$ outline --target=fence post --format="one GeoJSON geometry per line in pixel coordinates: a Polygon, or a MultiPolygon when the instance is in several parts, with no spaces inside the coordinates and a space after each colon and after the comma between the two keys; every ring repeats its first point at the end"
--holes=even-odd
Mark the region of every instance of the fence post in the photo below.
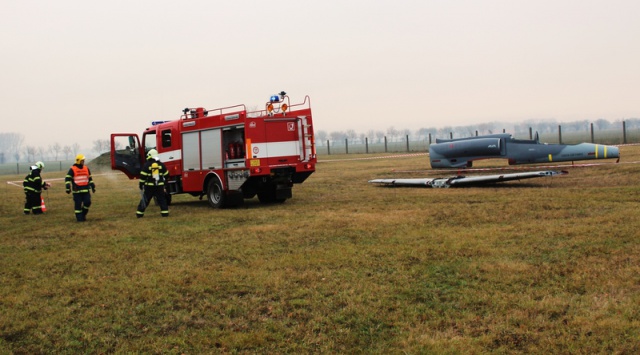
{"type": "Polygon", "coordinates": [[[409,137],[410,136],[406,135],[406,151],[408,152],[410,151],[409,148],[410,150],[409,145],[409,137]]]}
{"type": "Polygon", "coordinates": [[[594,143],[594,127],[592,122],[590,125],[590,131],[591,143],[594,143]]]}
{"type": "Polygon", "coordinates": [[[432,141],[432,137],[430,132],[428,136],[429,138],[429,145],[431,145],[432,141]]]}
{"type": "Polygon", "coordinates": [[[529,139],[531,140],[533,139],[532,132],[532,127],[529,127],[529,139]]]}
{"type": "Polygon", "coordinates": [[[475,134],[475,136],[478,137],[478,132],[476,129],[475,134]]]}
{"type": "Polygon", "coordinates": [[[623,144],[627,144],[626,131],[626,122],[624,121],[622,121],[623,137],[623,144]]]}
{"type": "Polygon", "coordinates": [[[330,147],[329,140],[327,140],[327,151],[328,155],[331,155],[330,151],[330,147]]]}
{"type": "Polygon", "coordinates": [[[562,132],[561,125],[558,125],[558,136],[559,144],[563,144],[562,137],[562,132]]]}
{"type": "Polygon", "coordinates": [[[365,150],[367,154],[369,153],[368,148],[368,137],[365,137],[365,150]]]}
{"type": "Polygon", "coordinates": [[[384,141],[385,153],[387,153],[387,138],[388,137],[384,136],[384,141]]]}
{"type": "Polygon", "coordinates": [[[451,131],[450,134],[450,139],[453,139],[453,135],[451,131]]]}
{"type": "Polygon", "coordinates": [[[348,138],[345,138],[345,144],[346,154],[349,154],[348,147],[348,138]]]}

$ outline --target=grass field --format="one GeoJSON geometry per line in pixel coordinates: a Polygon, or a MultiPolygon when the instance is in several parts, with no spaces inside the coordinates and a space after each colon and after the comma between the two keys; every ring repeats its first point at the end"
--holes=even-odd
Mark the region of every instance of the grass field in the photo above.
{"type": "MultiPolygon", "coordinates": [[[[373,178],[435,176],[440,173],[427,172],[428,156],[382,158],[378,155],[330,156],[318,164],[317,171],[304,184],[294,187],[293,199],[279,205],[262,205],[251,199],[242,208],[215,210],[192,196],[174,196],[169,218],[160,218],[159,207],[150,206],[143,220],[134,218],[138,197],[137,182],[127,180],[123,174],[92,168],[97,188],[87,223],[75,223],[72,200],[64,191],[61,172],[42,174],[54,186],[45,196],[48,212],[41,216],[22,216],[23,191],[5,181],[22,180],[23,176],[1,176],[0,225],[0,353],[150,353],[183,354],[228,353],[640,353],[640,231],[639,206],[640,146],[623,146],[621,163],[587,167],[563,167],[569,175],[476,188],[450,189],[390,188],[370,186],[366,181],[373,178]]],[[[500,162],[486,161],[482,165],[504,165],[500,162]]]]}

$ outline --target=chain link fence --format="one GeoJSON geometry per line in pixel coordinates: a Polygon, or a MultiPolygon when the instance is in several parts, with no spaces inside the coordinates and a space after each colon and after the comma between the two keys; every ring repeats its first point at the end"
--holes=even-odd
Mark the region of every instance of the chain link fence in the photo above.
{"type": "MultiPolygon", "coordinates": [[[[15,163],[10,163],[0,164],[0,175],[26,175],[30,170],[30,166],[34,165],[36,161],[29,163],[25,162],[15,163]]],[[[43,161],[45,168],[43,173],[63,171],[65,172],[76,162],[73,160],[62,160],[58,161],[43,161]]]]}
{"type": "MultiPolygon", "coordinates": [[[[360,139],[328,140],[316,143],[316,153],[321,154],[356,154],[379,153],[420,152],[428,152],[430,143],[435,143],[436,138],[447,139],[465,138],[465,136],[459,136],[451,132],[445,135],[428,134],[427,136],[414,138],[408,135],[400,138],[390,139],[386,137],[373,140],[368,138],[360,139]]],[[[622,129],[614,129],[598,130],[591,126],[589,130],[579,131],[563,132],[561,124],[555,130],[538,134],[540,143],[559,144],[568,144],[591,143],[611,145],[632,144],[640,143],[640,128],[626,129],[623,124],[622,129]]],[[[535,139],[536,132],[530,129],[528,134],[512,134],[515,139],[535,139]]],[[[475,136],[482,135],[476,131],[475,136]]],[[[510,133],[504,131],[500,133],[510,133]]]]}

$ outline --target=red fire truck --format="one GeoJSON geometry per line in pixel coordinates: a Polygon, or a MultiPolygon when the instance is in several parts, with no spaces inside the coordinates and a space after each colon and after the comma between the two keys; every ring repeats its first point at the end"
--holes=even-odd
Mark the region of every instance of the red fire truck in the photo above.
{"type": "Polygon", "coordinates": [[[156,121],[142,133],[142,141],[137,134],[123,133],[111,134],[111,169],[123,171],[130,179],[138,179],[148,151],[156,148],[160,159],[166,166],[170,175],[167,191],[168,201],[175,194],[187,193],[201,198],[206,195],[210,206],[217,208],[241,205],[245,199],[257,196],[261,203],[283,202],[292,196],[292,185],[306,180],[315,170],[316,156],[310,100],[308,96],[300,104],[291,104],[285,92],[270,97],[263,110],[248,113],[245,104],[209,110],[201,107],[184,109],[179,119],[171,121],[156,121]]]}

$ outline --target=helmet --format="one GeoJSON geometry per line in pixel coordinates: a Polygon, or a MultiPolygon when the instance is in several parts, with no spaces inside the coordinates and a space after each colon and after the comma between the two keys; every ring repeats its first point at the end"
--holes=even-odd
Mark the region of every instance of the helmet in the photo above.
{"type": "Polygon", "coordinates": [[[38,168],[38,169],[43,170],[44,168],[45,167],[43,162],[39,161],[34,165],[38,168]]]}
{"type": "Polygon", "coordinates": [[[153,159],[157,160],[158,156],[158,153],[156,149],[150,149],[147,155],[147,159],[153,159]]]}
{"type": "Polygon", "coordinates": [[[75,159],[75,163],[78,164],[79,164],[83,161],[85,160],[85,156],[81,154],[78,154],[75,159]]]}

